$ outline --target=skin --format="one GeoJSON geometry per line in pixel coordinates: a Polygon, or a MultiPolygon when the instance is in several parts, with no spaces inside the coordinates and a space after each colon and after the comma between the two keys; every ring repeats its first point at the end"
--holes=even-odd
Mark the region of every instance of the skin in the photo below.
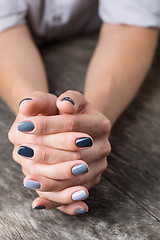
{"type": "Polygon", "coordinates": [[[20,106],[19,113],[9,133],[9,139],[14,144],[13,157],[15,161],[22,165],[23,172],[27,177],[23,180],[34,180],[40,182],[41,187],[37,192],[40,197],[33,202],[33,207],[40,205],[45,204],[46,208],[50,209],[58,207],[63,211],[74,215],[77,208],[82,208],[88,211],[88,207],[83,201],[74,202],[71,197],[74,192],[84,190],[89,196],[88,189],[100,181],[102,172],[106,169],[107,165],[106,157],[110,152],[110,145],[108,140],[108,136],[110,131],[110,121],[94,107],[86,101],[83,95],[75,91],[67,91],[58,98],[54,104],[54,98],[52,99],[49,97],[55,97],[52,95],[38,92],[31,95],[34,101],[24,101],[20,106]],[[32,132],[24,133],[17,130],[17,125],[21,120],[30,121],[36,126],[32,132]],[[75,144],[76,139],[81,137],[91,137],[94,143],[92,147],[79,149],[75,144]],[[30,159],[17,154],[18,148],[23,145],[32,148],[35,153],[34,157],[30,159]],[[88,173],[75,176],[72,173],[72,167],[78,164],[86,164],[89,170],[88,173]],[[49,115],[49,112],[44,113],[42,109],[48,110],[48,100],[44,101],[44,97],[49,98],[50,98],[50,102],[53,106],[51,109],[55,109],[55,105],[59,111],[59,115],[49,115]],[[35,114],[42,114],[40,116],[25,117],[24,112],[35,109],[37,112],[38,107],[36,107],[37,103],[39,106],[39,112],[35,114]],[[65,96],[69,96],[76,104],[74,106],[69,102],[60,100],[65,96]],[[46,107],[45,107],[39,102],[46,103],[46,107]],[[90,125],[92,122],[92,128],[90,125]]]}
{"type": "Polygon", "coordinates": [[[71,197],[73,193],[80,190],[84,190],[88,195],[88,189],[99,182],[102,173],[107,167],[106,157],[110,152],[110,145],[108,139],[109,133],[111,128],[119,116],[134,97],[150,67],[155,50],[158,38],[158,30],[154,29],[146,29],[122,25],[115,25],[103,24],[98,43],[89,66],[85,84],[84,95],[74,91],[68,91],[58,98],[55,96],[47,93],[48,89],[46,77],[42,61],[37,49],[32,39],[27,26],[25,25],[8,30],[0,35],[1,60],[0,81],[1,96],[7,103],[17,116],[9,132],[9,139],[14,145],[13,157],[15,161],[21,164],[23,173],[27,176],[24,181],[28,179],[36,180],[41,183],[41,188],[37,192],[39,196],[33,203],[33,207],[43,205],[48,209],[56,208],[69,214],[74,215],[77,208],[82,208],[88,211],[88,206],[82,201],[73,201],[71,197]],[[17,130],[18,123],[24,120],[28,120],[34,122],[35,126],[35,131],[28,133],[23,133],[17,130]],[[91,137],[93,141],[93,146],[86,149],[78,149],[75,145],[76,137],[91,137]],[[20,145],[25,145],[34,149],[35,153],[33,159],[24,158],[18,155],[17,151],[20,145]],[[78,163],[86,163],[89,169],[88,173],[77,176],[72,176],[71,171],[72,167],[78,163]],[[66,101],[61,102],[62,97],[70,97],[75,103],[74,107],[70,102],[66,101]],[[18,102],[25,97],[30,97],[34,99],[30,101],[23,101],[19,109],[18,102]],[[42,158],[42,148],[46,150],[42,158]],[[54,169],[55,167],[58,171],[50,171],[54,169]],[[23,58],[24,54],[27,58],[23,58]]]}

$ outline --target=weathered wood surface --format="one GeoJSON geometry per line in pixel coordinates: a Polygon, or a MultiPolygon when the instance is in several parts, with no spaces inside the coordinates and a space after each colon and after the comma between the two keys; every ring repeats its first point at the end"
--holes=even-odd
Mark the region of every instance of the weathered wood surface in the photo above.
{"type": "MultiPolygon", "coordinates": [[[[46,210],[36,211],[31,209],[31,205],[32,201],[36,195],[33,191],[24,189],[22,182],[24,177],[19,166],[11,158],[12,146],[7,139],[7,132],[15,117],[1,100],[0,105],[0,180],[0,239],[4,240],[13,239],[19,240],[20,239],[43,239],[48,240],[53,239],[60,240],[64,239],[73,240],[83,239],[88,240],[156,240],[160,239],[160,79],[160,57],[157,53],[156,59],[150,72],[143,86],[135,99],[118,121],[112,131],[110,138],[112,146],[112,152],[108,160],[109,164],[108,168],[103,175],[101,182],[96,186],[90,190],[90,196],[87,202],[90,209],[89,213],[82,216],[69,216],[56,210],[44,211],[46,210]]],[[[42,54],[45,61],[47,71],[51,90],[58,95],[62,92],[68,89],[74,89],[80,91],[83,89],[83,82],[88,62],[96,42],[97,35],[91,35],[73,39],[43,47],[42,54]]]]}

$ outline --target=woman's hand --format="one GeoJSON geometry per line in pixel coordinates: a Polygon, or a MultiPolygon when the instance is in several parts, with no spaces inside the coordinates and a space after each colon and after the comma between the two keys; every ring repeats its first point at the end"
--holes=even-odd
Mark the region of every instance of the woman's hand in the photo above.
{"type": "Polygon", "coordinates": [[[87,205],[80,199],[85,199],[88,195],[88,189],[99,182],[102,172],[105,170],[107,165],[106,158],[110,151],[110,145],[108,141],[108,137],[110,129],[110,124],[106,117],[88,103],[87,103],[82,94],[72,91],[68,91],[60,96],[57,100],[57,106],[60,115],[46,117],[42,116],[38,116],[29,118],[25,118],[25,122],[29,121],[34,128],[29,132],[22,131],[25,124],[20,122],[19,127],[21,131],[17,131],[17,120],[10,131],[9,137],[15,146],[13,153],[14,160],[22,165],[23,172],[27,175],[24,181],[24,185],[34,188],[39,188],[37,191],[40,197],[33,202],[33,207],[40,206],[44,206],[48,209],[54,208],[60,206],[59,209],[70,214],[75,214],[78,209],[83,209],[88,210],[87,205]],[[80,139],[79,144],[83,144],[83,148],[76,146],[77,140],[80,139]],[[28,157],[22,155],[26,154],[27,148],[31,155],[28,157]],[[74,200],[73,194],[76,193],[78,197],[74,200]],[[74,169],[76,169],[76,176],[74,173],[74,169]],[[93,145],[91,148],[92,140],[93,138],[93,145]]]}

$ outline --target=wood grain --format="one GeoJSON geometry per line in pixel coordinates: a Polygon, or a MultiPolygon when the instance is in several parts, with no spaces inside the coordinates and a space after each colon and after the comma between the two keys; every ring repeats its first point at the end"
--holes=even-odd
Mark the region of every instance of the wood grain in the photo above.
{"type": "MultiPolygon", "coordinates": [[[[143,86],[135,99],[118,121],[112,131],[110,138],[112,145],[112,152],[108,160],[109,166],[103,175],[101,182],[96,186],[90,190],[90,196],[87,202],[90,209],[89,213],[82,216],[69,216],[56,210],[45,211],[31,210],[31,204],[36,195],[34,191],[28,190],[23,187],[23,177],[20,166],[12,161],[12,147],[7,138],[7,133],[14,119],[13,115],[5,104],[0,100],[0,166],[0,240],[21,239],[27,240],[34,239],[43,239],[48,240],[52,239],[63,240],[61,239],[76,240],[82,239],[89,240],[156,240],[160,239],[160,162],[159,158],[160,154],[160,73],[159,50],[151,70],[143,86]]],[[[78,90],[82,92],[84,79],[88,63],[97,40],[97,33],[92,35],[79,37],[42,47],[41,52],[44,59],[51,91],[59,95],[64,91],[70,89],[78,90]]]]}

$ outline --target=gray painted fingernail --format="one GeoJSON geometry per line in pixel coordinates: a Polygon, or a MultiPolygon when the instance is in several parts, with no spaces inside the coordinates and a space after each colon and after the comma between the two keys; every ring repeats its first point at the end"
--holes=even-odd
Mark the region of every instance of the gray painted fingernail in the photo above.
{"type": "Polygon", "coordinates": [[[63,97],[65,98],[61,99],[61,101],[68,101],[72,103],[72,105],[75,105],[74,101],[69,97],[63,97]]]}
{"type": "Polygon", "coordinates": [[[92,139],[88,137],[84,137],[76,139],[76,143],[77,147],[91,147],[93,144],[92,139]]]}
{"type": "Polygon", "coordinates": [[[41,205],[39,206],[34,207],[34,209],[41,210],[41,209],[45,209],[46,207],[41,205]]]}
{"type": "Polygon", "coordinates": [[[77,209],[76,212],[76,214],[82,214],[88,212],[84,209],[77,209]]]}
{"type": "Polygon", "coordinates": [[[39,182],[34,180],[27,180],[26,182],[25,180],[24,187],[32,189],[40,189],[41,186],[39,182]]]}
{"type": "Polygon", "coordinates": [[[79,191],[78,191],[72,194],[72,200],[76,200],[75,201],[84,199],[88,197],[87,193],[83,190],[79,191]]]}
{"type": "Polygon", "coordinates": [[[19,104],[19,107],[20,105],[23,101],[30,100],[34,100],[31,98],[24,98],[26,99],[22,99],[19,104]]]}
{"type": "Polygon", "coordinates": [[[35,127],[33,123],[29,121],[22,121],[24,122],[20,122],[18,125],[18,130],[23,132],[27,132],[32,131],[35,127]]]}
{"type": "Polygon", "coordinates": [[[75,175],[84,174],[82,173],[87,173],[88,172],[88,168],[86,164],[79,164],[75,165],[72,169],[72,173],[75,175]]]}

